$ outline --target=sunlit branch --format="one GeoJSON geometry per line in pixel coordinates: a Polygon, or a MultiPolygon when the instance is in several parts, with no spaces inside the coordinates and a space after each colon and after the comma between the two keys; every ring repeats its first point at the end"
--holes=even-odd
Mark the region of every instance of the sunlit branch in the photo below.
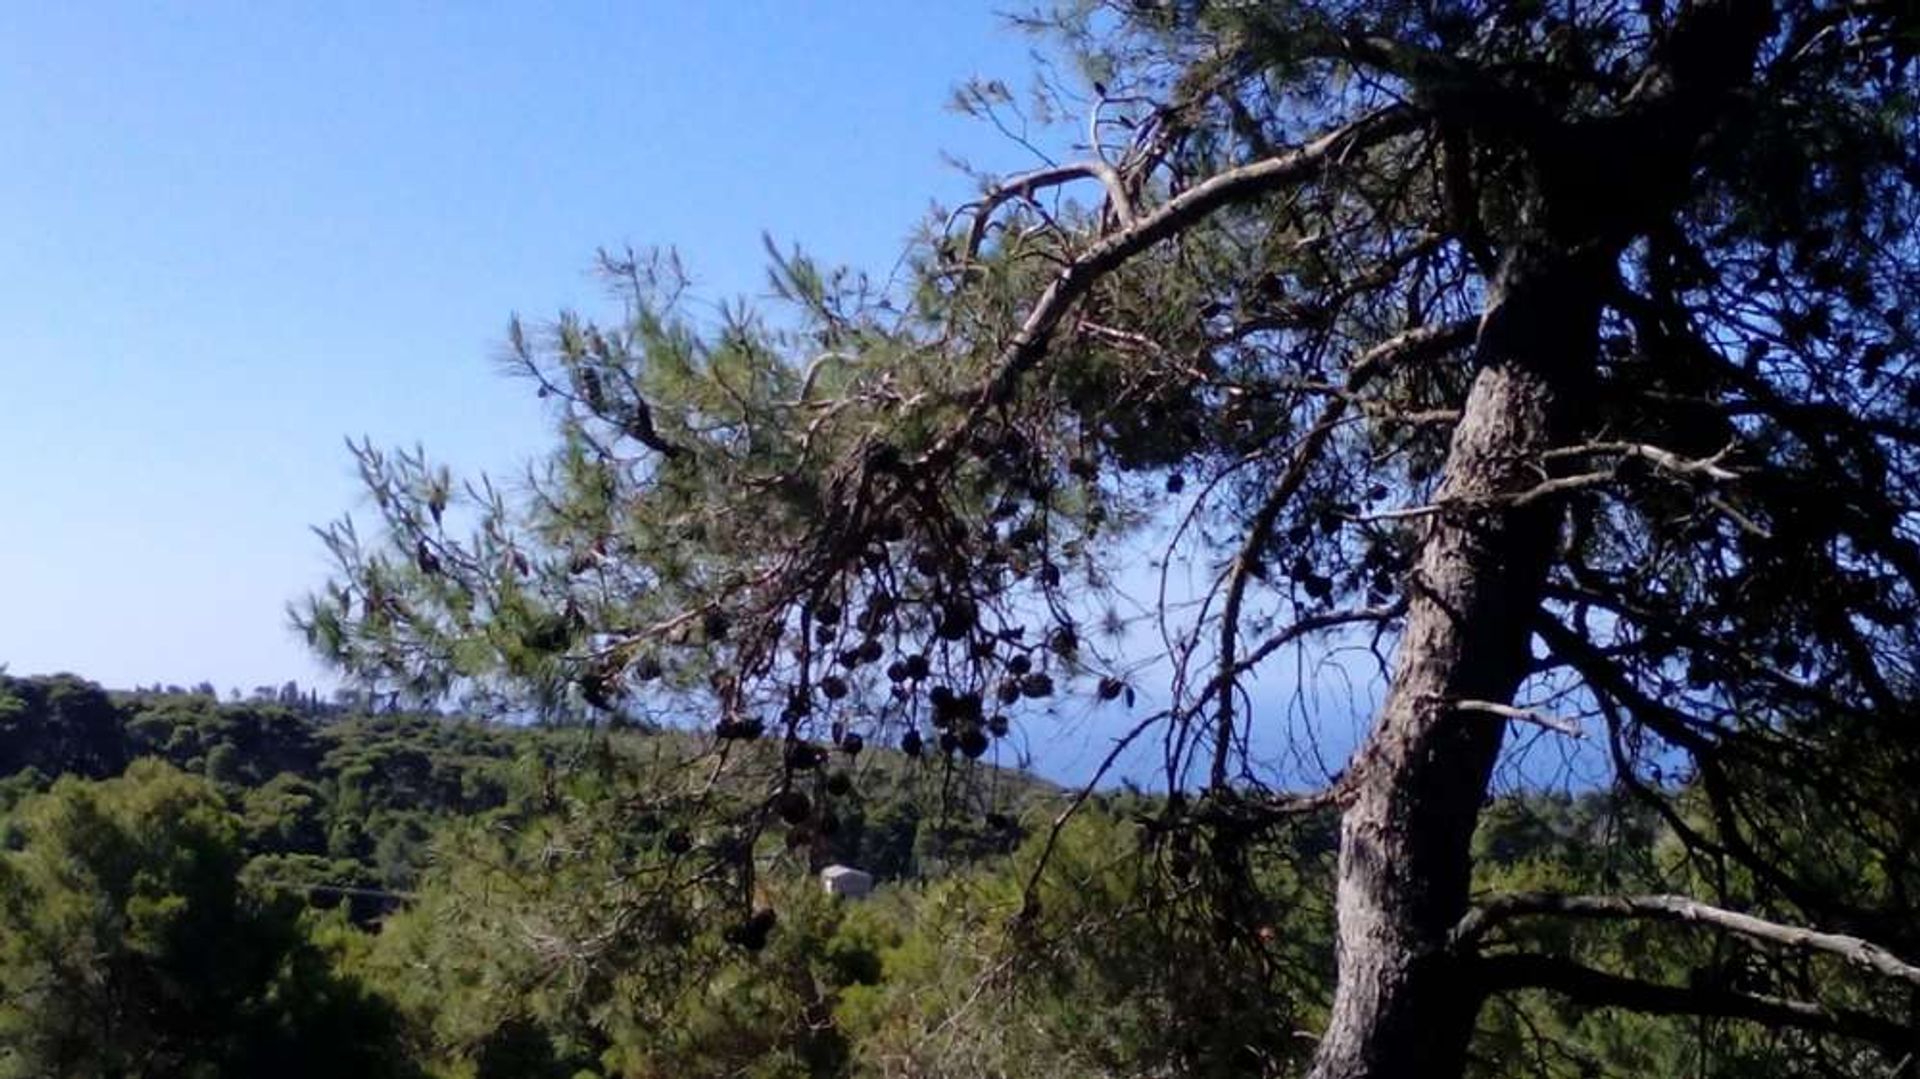
{"type": "Polygon", "coordinates": [[[1495,926],[1518,917],[1547,916],[1580,919],[1645,919],[1709,927],[1789,949],[1831,955],[1862,969],[1920,988],[1920,967],[1906,962],[1884,948],[1860,937],[1826,932],[1789,925],[1713,906],[1678,895],[1600,896],[1529,892],[1497,895],[1480,901],[1456,926],[1451,937],[1454,948],[1474,947],[1495,926]]]}

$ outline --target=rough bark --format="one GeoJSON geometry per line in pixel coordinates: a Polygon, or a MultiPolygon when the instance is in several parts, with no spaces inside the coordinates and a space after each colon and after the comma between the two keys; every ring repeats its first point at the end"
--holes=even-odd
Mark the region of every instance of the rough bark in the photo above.
{"type": "Polygon", "coordinates": [[[1509,701],[1527,667],[1530,617],[1537,609],[1561,513],[1550,498],[1514,505],[1509,497],[1541,483],[1540,452],[1568,439],[1593,359],[1599,307],[1595,260],[1557,252],[1546,243],[1516,248],[1503,265],[1483,317],[1476,348],[1479,369],[1450,447],[1446,471],[1413,578],[1409,611],[1388,696],[1354,771],[1353,798],[1343,816],[1337,901],[1339,982],[1329,1023],[1311,1073],[1314,1079],[1458,1075],[1480,1001],[1446,951],[1448,933],[1467,910],[1470,840],[1505,728],[1500,717],[1451,706],[1457,700],[1509,701]]]}
{"type": "Polygon", "coordinates": [[[1336,901],[1338,982],[1329,1022],[1310,1072],[1313,1079],[1447,1078],[1461,1075],[1484,988],[1448,947],[1448,933],[1468,909],[1471,838],[1504,732],[1504,719],[1458,701],[1509,703],[1527,668],[1530,631],[1556,544],[1561,508],[1554,497],[1512,499],[1548,480],[1541,451],[1576,440],[1595,361],[1600,310],[1613,264],[1630,240],[1666,218],[1685,194],[1698,150],[1751,72],[1773,14],[1764,0],[1704,0],[1685,6],[1659,46],[1634,107],[1607,122],[1531,128],[1522,138],[1535,182],[1533,234],[1514,239],[1491,285],[1476,345],[1477,372],[1453,438],[1410,590],[1410,606],[1387,698],[1353,769],[1350,801],[1343,815],[1336,901]]]}

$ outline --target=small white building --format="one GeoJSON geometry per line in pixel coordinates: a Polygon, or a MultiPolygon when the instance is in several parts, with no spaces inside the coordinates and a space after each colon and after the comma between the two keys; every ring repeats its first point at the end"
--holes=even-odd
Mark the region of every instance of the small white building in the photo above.
{"type": "Polygon", "coordinates": [[[835,864],[827,867],[821,871],[821,880],[825,893],[850,899],[864,899],[871,893],[874,883],[872,875],[856,868],[835,864]]]}

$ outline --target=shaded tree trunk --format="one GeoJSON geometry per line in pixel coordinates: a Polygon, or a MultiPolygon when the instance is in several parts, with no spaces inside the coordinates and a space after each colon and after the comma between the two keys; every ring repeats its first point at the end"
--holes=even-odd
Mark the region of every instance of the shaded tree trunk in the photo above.
{"type": "Polygon", "coordinates": [[[1444,953],[1445,936],[1467,909],[1471,837],[1503,737],[1503,719],[1453,708],[1449,702],[1470,699],[1507,702],[1523,677],[1529,660],[1530,625],[1554,550],[1561,514],[1553,498],[1515,504],[1512,496],[1541,484],[1540,451],[1565,442],[1578,428],[1578,407],[1593,367],[1604,259],[1566,255],[1544,242],[1515,247],[1496,277],[1476,343],[1477,372],[1449,450],[1445,474],[1412,579],[1410,607],[1388,694],[1369,741],[1354,764],[1354,795],[1343,816],[1338,876],[1338,985],[1330,1020],[1311,1073],[1315,1079],[1455,1076],[1462,1070],[1479,1003],[1464,969],[1444,953]]]}
{"type": "Polygon", "coordinates": [[[1336,904],[1338,983],[1328,1026],[1309,1074],[1315,1079],[1448,1079],[1461,1074],[1483,995],[1466,960],[1448,955],[1446,935],[1468,909],[1472,836],[1504,734],[1504,719],[1451,706],[1462,699],[1508,703],[1527,671],[1532,622],[1556,548],[1562,514],[1556,498],[1515,499],[1548,479],[1541,452],[1579,437],[1595,371],[1600,310],[1620,252],[1684,200],[1701,143],[1735,105],[1731,91],[1747,83],[1773,13],[1765,0],[1705,0],[1685,6],[1656,50],[1639,107],[1615,119],[1532,131],[1522,152],[1534,180],[1533,233],[1514,238],[1490,288],[1476,346],[1477,373],[1455,432],[1410,587],[1410,606],[1387,699],[1354,765],[1353,794],[1343,815],[1336,904]]]}

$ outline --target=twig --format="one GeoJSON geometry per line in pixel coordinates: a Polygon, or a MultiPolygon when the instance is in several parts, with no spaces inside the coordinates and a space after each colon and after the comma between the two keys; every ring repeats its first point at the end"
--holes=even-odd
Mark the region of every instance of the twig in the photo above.
{"type": "Polygon", "coordinates": [[[1521,707],[1476,699],[1463,699],[1450,702],[1456,710],[1487,713],[1509,719],[1529,723],[1578,739],[1585,738],[1585,732],[1576,720],[1552,715],[1521,707]]]}

